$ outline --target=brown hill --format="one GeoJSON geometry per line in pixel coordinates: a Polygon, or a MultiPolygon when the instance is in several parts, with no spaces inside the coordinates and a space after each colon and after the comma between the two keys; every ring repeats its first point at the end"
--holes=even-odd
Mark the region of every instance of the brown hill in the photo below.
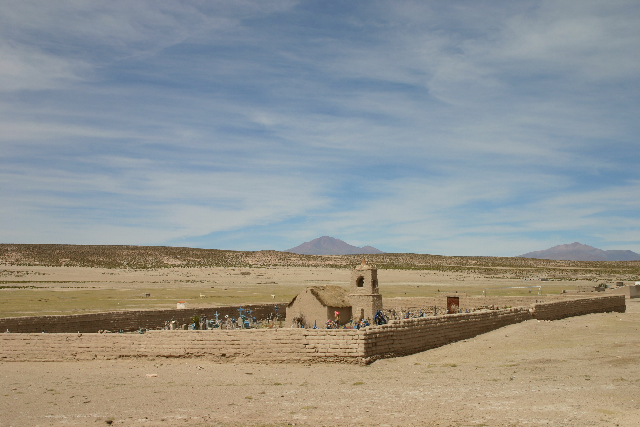
{"type": "MultiPolygon", "coordinates": [[[[153,246],[94,245],[39,244],[0,244],[0,279],[4,271],[2,266],[43,266],[92,267],[123,269],[151,269],[181,267],[201,268],[210,267],[303,267],[350,268],[361,263],[363,254],[331,256],[306,255],[268,250],[260,251],[236,251],[179,247],[153,246]]],[[[408,270],[428,270],[464,273],[496,278],[520,278],[543,277],[561,280],[579,273],[584,278],[609,280],[615,272],[616,280],[633,281],[640,277],[640,261],[609,262],[589,261],[564,261],[515,257],[493,257],[447,256],[405,253],[366,254],[366,260],[380,269],[408,270]]],[[[5,284],[0,280],[0,288],[5,284]]]]}
{"type": "Polygon", "coordinates": [[[545,250],[531,252],[518,256],[525,258],[531,258],[557,260],[584,261],[635,261],[640,260],[640,255],[630,250],[603,250],[576,242],[569,244],[558,245],[545,250]]]}
{"type": "Polygon", "coordinates": [[[339,239],[327,236],[323,236],[290,249],[286,250],[285,252],[308,255],[340,255],[363,254],[382,254],[383,252],[371,246],[357,247],[349,244],[339,239]]]}

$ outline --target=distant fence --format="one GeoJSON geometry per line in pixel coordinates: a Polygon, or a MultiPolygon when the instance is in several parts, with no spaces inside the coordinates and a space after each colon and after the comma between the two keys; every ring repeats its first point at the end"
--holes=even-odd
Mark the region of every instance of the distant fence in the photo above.
{"type": "Polygon", "coordinates": [[[604,296],[557,302],[534,304],[529,308],[523,307],[390,321],[388,325],[372,326],[360,330],[338,329],[301,329],[293,328],[237,330],[191,331],[150,331],[144,334],[102,334],[62,333],[58,334],[16,333],[0,334],[0,361],[49,361],[128,358],[133,357],[157,358],[168,357],[200,357],[216,360],[237,360],[275,362],[307,362],[311,361],[330,362],[367,363],[380,358],[411,354],[482,334],[502,327],[531,319],[550,320],[589,313],[612,312],[625,312],[625,296],[604,296]]]}
{"type": "MultiPolygon", "coordinates": [[[[191,323],[191,317],[204,315],[209,319],[215,319],[216,311],[221,320],[226,315],[235,318],[239,317],[239,306],[228,306],[224,307],[154,310],[125,311],[56,316],[40,316],[0,318],[0,333],[8,330],[13,333],[66,333],[71,332],[94,333],[102,330],[131,332],[141,329],[155,329],[162,328],[166,321],[175,320],[179,325],[191,323]]],[[[284,320],[286,304],[280,303],[278,304],[255,304],[243,305],[242,308],[251,310],[251,316],[261,320],[274,315],[278,306],[277,314],[284,320]]]]}
{"type": "Polygon", "coordinates": [[[539,320],[555,320],[564,318],[592,313],[610,312],[614,311],[619,312],[625,312],[626,308],[625,295],[617,295],[615,296],[608,296],[589,298],[576,299],[546,303],[541,303],[533,304],[531,309],[534,317],[539,320]]]}

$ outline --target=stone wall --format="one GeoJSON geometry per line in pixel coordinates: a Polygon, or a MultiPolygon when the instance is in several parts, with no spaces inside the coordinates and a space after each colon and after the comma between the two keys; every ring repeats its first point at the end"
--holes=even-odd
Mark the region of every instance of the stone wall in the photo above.
{"type": "MultiPolygon", "coordinates": [[[[122,330],[126,332],[142,329],[158,329],[164,326],[165,321],[176,320],[179,325],[191,323],[190,319],[195,315],[200,317],[204,314],[210,320],[216,319],[214,313],[218,312],[221,319],[226,315],[237,319],[239,315],[238,306],[225,307],[153,310],[125,311],[71,315],[0,318],[0,333],[8,330],[13,333],[70,333],[74,332],[95,333],[101,330],[117,331],[122,330]]],[[[242,305],[243,308],[252,310],[251,316],[260,319],[264,319],[275,313],[274,306],[278,306],[278,317],[284,320],[286,304],[242,305]]]]}
{"type": "Polygon", "coordinates": [[[479,335],[499,328],[508,325],[532,319],[532,315],[528,308],[513,308],[509,309],[486,311],[399,320],[392,321],[388,324],[365,330],[365,358],[391,357],[415,353],[479,335]]]}
{"type": "Polygon", "coordinates": [[[614,311],[619,312],[625,312],[626,308],[625,295],[616,295],[614,296],[607,296],[576,299],[538,304],[533,304],[531,309],[534,317],[540,320],[555,320],[575,316],[592,313],[610,312],[614,311]]]}
{"type": "Polygon", "coordinates": [[[275,362],[336,362],[367,363],[379,358],[411,354],[472,337],[512,324],[532,319],[549,320],[584,314],[615,311],[625,312],[625,296],[606,296],[538,304],[527,307],[493,310],[392,321],[387,325],[369,327],[359,330],[296,329],[290,328],[243,330],[177,331],[150,331],[144,334],[95,334],[63,333],[59,334],[25,333],[0,333],[0,361],[17,361],[111,359],[138,357],[150,358],[165,357],[201,357],[216,360],[237,360],[275,362]]]}
{"type": "Polygon", "coordinates": [[[0,361],[51,361],[138,358],[205,358],[211,360],[236,360],[270,362],[298,362],[327,361],[362,363],[364,350],[363,331],[343,330],[280,328],[276,329],[189,331],[170,331],[166,330],[150,331],[143,334],[134,333],[84,334],[80,333],[44,334],[0,334],[0,361]]]}

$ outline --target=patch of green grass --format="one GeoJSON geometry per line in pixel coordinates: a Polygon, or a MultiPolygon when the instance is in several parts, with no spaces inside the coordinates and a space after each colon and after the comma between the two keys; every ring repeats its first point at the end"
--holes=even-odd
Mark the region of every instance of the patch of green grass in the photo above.
{"type": "Polygon", "coordinates": [[[245,304],[271,302],[271,294],[279,296],[276,302],[289,301],[303,288],[299,286],[268,286],[252,285],[223,287],[212,289],[206,285],[184,288],[184,282],[158,284],[157,288],[150,283],[125,283],[121,285],[130,289],[118,289],[98,288],[94,289],[40,288],[0,289],[0,318],[11,317],[54,315],[149,309],[176,309],[176,301],[185,301],[188,306],[201,304],[234,305],[240,303],[245,304]],[[199,297],[200,293],[207,296],[203,299],[199,297]],[[151,294],[148,298],[143,296],[147,293],[151,294]]]}

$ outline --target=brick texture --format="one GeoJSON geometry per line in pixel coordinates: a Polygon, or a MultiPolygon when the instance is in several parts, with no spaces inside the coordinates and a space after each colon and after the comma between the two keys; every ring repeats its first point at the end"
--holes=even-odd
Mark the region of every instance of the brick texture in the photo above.
{"type": "MultiPolygon", "coordinates": [[[[0,319],[0,332],[8,331],[19,333],[71,333],[75,332],[90,333],[96,333],[101,330],[118,331],[122,329],[125,333],[142,329],[161,329],[164,325],[165,321],[176,320],[179,325],[191,323],[190,319],[195,315],[200,317],[204,314],[209,319],[215,319],[214,313],[218,312],[222,320],[225,314],[238,319],[239,314],[238,310],[239,306],[180,309],[128,311],[84,314],[75,315],[22,317],[4,318],[0,319]]],[[[252,310],[252,316],[262,320],[268,316],[276,313],[274,307],[278,306],[278,317],[284,320],[286,304],[279,304],[243,305],[243,308],[252,310]]]]}
{"type": "Polygon", "coordinates": [[[562,301],[532,305],[532,312],[535,318],[541,320],[554,320],[591,313],[612,312],[626,312],[625,295],[616,295],[614,296],[608,296],[562,301]]]}
{"type": "MultiPolygon", "coordinates": [[[[323,362],[368,363],[379,358],[407,355],[479,335],[512,324],[532,319],[551,320],[584,314],[616,311],[625,312],[625,296],[607,296],[537,304],[527,307],[494,310],[391,321],[388,325],[372,326],[359,330],[335,329],[297,329],[291,328],[240,330],[174,331],[155,330],[142,334],[134,333],[0,333],[0,361],[49,361],[135,358],[199,357],[216,360],[238,360],[269,362],[323,362]]],[[[184,320],[194,314],[201,314],[204,310],[166,310],[149,317],[149,323],[154,319],[168,320],[167,312],[184,312],[184,320]]],[[[98,327],[92,323],[103,319],[95,315],[91,322],[78,321],[61,324],[60,328],[83,325],[89,329],[98,327]]],[[[130,314],[124,317],[137,330],[143,320],[130,314]]],[[[113,319],[113,329],[124,329],[117,322],[121,317],[105,312],[105,319],[113,319]]],[[[48,325],[52,332],[52,322],[38,323],[32,320],[28,325],[48,325]]],[[[152,312],[136,312],[148,315],[152,312]]],[[[101,323],[100,329],[107,328],[101,323]]]]}

